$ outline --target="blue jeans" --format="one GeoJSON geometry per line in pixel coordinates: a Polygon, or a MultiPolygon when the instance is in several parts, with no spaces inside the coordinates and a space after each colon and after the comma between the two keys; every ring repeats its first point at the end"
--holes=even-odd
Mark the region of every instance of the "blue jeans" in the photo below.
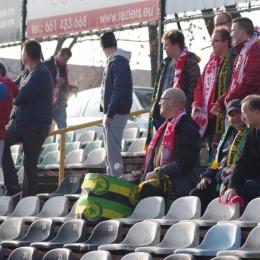
{"type": "Polygon", "coordinates": [[[58,129],[65,128],[67,127],[66,118],[67,120],[66,105],[62,104],[57,104],[53,106],[53,118],[55,121],[58,127],[58,129]]]}

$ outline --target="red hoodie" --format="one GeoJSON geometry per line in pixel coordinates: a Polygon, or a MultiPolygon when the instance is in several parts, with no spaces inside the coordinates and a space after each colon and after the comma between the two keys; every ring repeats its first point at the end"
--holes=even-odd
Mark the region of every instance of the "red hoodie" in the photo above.
{"type": "Polygon", "coordinates": [[[0,101],[0,140],[4,140],[6,136],[6,131],[5,127],[8,123],[10,118],[10,114],[13,106],[13,99],[17,97],[19,93],[19,90],[17,86],[13,81],[6,77],[0,77],[0,82],[4,83],[6,86],[8,90],[8,92],[6,97],[4,100],[0,101]]]}

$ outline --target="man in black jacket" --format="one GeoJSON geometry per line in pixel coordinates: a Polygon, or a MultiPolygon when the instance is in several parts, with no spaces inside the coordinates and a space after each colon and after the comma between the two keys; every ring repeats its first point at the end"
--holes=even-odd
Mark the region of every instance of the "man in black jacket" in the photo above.
{"type": "Polygon", "coordinates": [[[171,186],[171,191],[162,187],[166,185],[158,185],[161,187],[155,187],[151,181],[142,187],[143,191],[142,192],[143,196],[162,196],[166,198],[166,201],[176,199],[183,196],[188,196],[191,190],[195,188],[199,181],[200,169],[200,152],[201,138],[199,132],[199,127],[195,121],[191,117],[186,115],[185,107],[186,99],[184,92],[180,89],[174,88],[170,88],[164,92],[160,100],[160,114],[166,118],[164,125],[157,131],[148,148],[146,154],[144,171],[136,171],[132,172],[132,176],[135,180],[146,181],[159,179],[167,183],[171,186]]]}
{"type": "Polygon", "coordinates": [[[78,93],[78,88],[74,86],[70,85],[69,78],[69,70],[67,66],[67,63],[73,54],[69,48],[62,48],[59,52],[57,56],[53,57],[53,56],[48,60],[43,63],[48,68],[51,73],[53,80],[54,84],[53,103],[53,117],[59,129],[62,128],[66,128],[67,126],[66,120],[67,118],[66,108],[70,92],[78,93]]]}
{"type": "Polygon", "coordinates": [[[246,205],[252,200],[260,196],[260,95],[250,95],[242,100],[242,120],[244,120],[248,127],[251,128],[247,134],[244,145],[239,158],[236,162],[234,169],[231,175],[229,180],[228,189],[224,194],[222,198],[222,202],[225,203],[229,200],[234,196],[238,194],[244,199],[246,205]]]}

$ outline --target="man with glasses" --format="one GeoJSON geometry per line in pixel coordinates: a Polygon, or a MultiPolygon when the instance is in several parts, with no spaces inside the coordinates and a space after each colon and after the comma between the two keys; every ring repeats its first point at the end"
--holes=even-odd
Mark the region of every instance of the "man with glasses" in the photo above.
{"type": "Polygon", "coordinates": [[[225,119],[224,112],[220,113],[216,118],[210,112],[211,108],[218,98],[219,98],[228,90],[230,83],[237,52],[231,48],[231,38],[230,33],[227,27],[223,26],[215,29],[212,36],[212,42],[213,54],[204,69],[203,73],[195,90],[194,95],[194,101],[192,105],[192,116],[197,123],[199,123],[201,136],[204,137],[209,150],[209,154],[210,154],[208,163],[210,163],[215,153],[220,139],[225,130],[225,119]]]}
{"type": "Polygon", "coordinates": [[[138,189],[141,193],[141,197],[158,196],[164,196],[166,203],[166,210],[168,210],[171,203],[178,198],[184,196],[188,196],[190,191],[195,188],[199,181],[200,169],[200,150],[201,140],[197,123],[188,116],[185,111],[186,103],[186,98],[185,94],[181,89],[175,88],[170,88],[165,91],[159,101],[160,113],[166,120],[156,133],[149,145],[146,154],[143,170],[131,172],[134,180],[140,180],[140,184],[138,189]]]}
{"type": "Polygon", "coordinates": [[[222,26],[225,26],[231,31],[232,22],[232,18],[231,14],[230,14],[226,12],[220,12],[216,14],[214,18],[214,24],[215,28],[222,26]]]}

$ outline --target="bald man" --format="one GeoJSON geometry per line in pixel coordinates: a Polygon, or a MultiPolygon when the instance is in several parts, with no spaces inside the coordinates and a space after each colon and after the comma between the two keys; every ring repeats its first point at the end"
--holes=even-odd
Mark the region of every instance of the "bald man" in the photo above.
{"type": "Polygon", "coordinates": [[[172,201],[183,196],[188,196],[190,191],[195,188],[200,180],[200,151],[201,139],[199,131],[199,127],[195,121],[191,117],[186,115],[185,109],[186,99],[184,92],[180,89],[176,88],[170,88],[165,91],[161,97],[159,104],[160,106],[160,114],[167,119],[162,126],[158,129],[149,146],[146,153],[144,170],[132,172],[132,176],[135,180],[139,180],[145,183],[139,184],[142,191],[142,197],[157,196],[163,196],[166,201],[166,208],[169,208],[172,201]]]}
{"type": "Polygon", "coordinates": [[[231,31],[232,21],[232,17],[230,13],[224,12],[220,12],[216,14],[214,18],[214,25],[216,29],[216,27],[225,26],[231,31]]]}

